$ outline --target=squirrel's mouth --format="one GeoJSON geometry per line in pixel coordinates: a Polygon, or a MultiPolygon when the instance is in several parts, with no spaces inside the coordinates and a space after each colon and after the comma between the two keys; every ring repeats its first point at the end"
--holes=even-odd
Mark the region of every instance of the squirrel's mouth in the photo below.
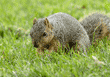
{"type": "MultiPolygon", "coordinates": [[[[48,49],[49,49],[50,45],[51,44],[48,44],[41,46],[45,48],[48,49]]],[[[38,48],[39,46],[39,45],[35,43],[34,46],[34,47],[38,48]]]]}
{"type": "Polygon", "coordinates": [[[44,45],[43,47],[49,49],[50,45],[51,44],[46,44],[48,45],[44,45]]]}

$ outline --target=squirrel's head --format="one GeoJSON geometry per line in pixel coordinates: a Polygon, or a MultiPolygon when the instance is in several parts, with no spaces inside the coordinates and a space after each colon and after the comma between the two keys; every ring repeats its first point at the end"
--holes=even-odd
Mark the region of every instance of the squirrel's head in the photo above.
{"type": "Polygon", "coordinates": [[[33,42],[34,47],[38,48],[39,47],[46,47],[46,45],[48,45],[50,43],[54,36],[54,34],[52,30],[53,28],[51,24],[49,22],[47,18],[43,19],[45,18],[41,19],[38,19],[37,21],[36,17],[33,21],[33,26],[30,32],[30,35],[32,39],[32,44],[33,42]]]}

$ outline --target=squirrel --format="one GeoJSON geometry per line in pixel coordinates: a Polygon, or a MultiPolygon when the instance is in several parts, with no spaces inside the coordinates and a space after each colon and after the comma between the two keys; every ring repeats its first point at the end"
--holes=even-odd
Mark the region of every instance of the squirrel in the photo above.
{"type": "Polygon", "coordinates": [[[87,33],[89,36],[89,38],[92,45],[92,43],[95,44],[96,42],[96,40],[100,40],[107,36],[108,36],[109,39],[110,37],[110,17],[108,17],[105,15],[98,13],[94,13],[85,18],[81,21],[80,20],[80,24],[84,27],[87,32],[87,33]]]}
{"type": "Polygon", "coordinates": [[[66,49],[68,52],[72,47],[74,50],[77,44],[77,49],[80,50],[84,50],[82,51],[86,52],[86,47],[87,49],[89,45],[90,47],[90,43],[89,36],[88,37],[87,33],[83,27],[75,18],[68,14],[59,12],[60,13],[56,13],[47,17],[48,18],[41,18],[37,20],[36,17],[33,21],[33,26],[30,32],[30,35],[32,39],[32,44],[33,42],[34,47],[36,47],[38,52],[44,52],[45,49],[49,51],[51,53],[53,51],[57,52],[58,48],[58,47],[62,46],[62,49],[66,49]]]}

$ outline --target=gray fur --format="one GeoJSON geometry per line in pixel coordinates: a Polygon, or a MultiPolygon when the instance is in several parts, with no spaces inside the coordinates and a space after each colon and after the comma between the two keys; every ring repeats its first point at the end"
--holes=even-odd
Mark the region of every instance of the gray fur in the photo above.
{"type": "MultiPolygon", "coordinates": [[[[96,27],[98,27],[97,32],[98,30],[97,35],[98,36],[100,36],[101,32],[100,32],[102,29],[102,23],[104,23],[107,27],[110,32],[110,18],[105,15],[97,13],[93,13],[95,14],[90,15],[81,21],[80,24],[84,27],[88,34],[90,38],[90,42],[92,43],[93,39],[93,33],[96,32],[96,27]]],[[[95,37],[94,36],[94,38],[95,38],[95,37]]]]}
{"type": "MultiPolygon", "coordinates": [[[[83,50],[86,51],[86,46],[87,48],[90,44],[90,41],[86,31],[85,30],[82,26],[76,19],[69,15],[65,13],[56,13],[52,15],[47,17],[47,18],[52,26],[53,26],[53,29],[54,37],[56,37],[60,42],[63,46],[64,48],[66,44],[66,43],[73,42],[71,43],[75,44],[77,40],[77,42],[79,45],[79,46],[83,47],[83,50]]],[[[30,34],[31,33],[34,32],[38,34],[39,34],[39,32],[43,33],[45,29],[44,20],[46,19],[44,18],[40,19],[39,18],[31,30],[30,34]]],[[[33,37],[34,37],[34,35],[30,36],[33,37]]],[[[39,39],[35,41],[37,41],[40,39],[38,38],[39,39]]],[[[40,35],[39,36],[40,38],[40,35]]]]}

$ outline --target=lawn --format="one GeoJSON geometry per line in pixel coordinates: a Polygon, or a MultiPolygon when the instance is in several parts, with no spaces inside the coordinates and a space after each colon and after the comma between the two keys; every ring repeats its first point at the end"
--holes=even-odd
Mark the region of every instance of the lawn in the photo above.
{"type": "Polygon", "coordinates": [[[61,53],[56,53],[54,52],[49,55],[51,56],[48,56],[48,51],[45,51],[46,54],[40,56],[36,55],[37,51],[36,52],[37,49],[33,47],[31,39],[29,34],[31,29],[33,25],[33,20],[36,16],[37,19],[49,16],[50,15],[58,12],[62,12],[67,13],[79,20],[90,14],[94,13],[95,12],[99,12],[109,16],[110,14],[110,1],[108,0],[1,0],[0,3],[0,77],[110,77],[110,40],[107,40],[107,38],[102,39],[104,40],[99,41],[99,45],[91,45],[87,53],[87,55],[80,52],[79,54],[77,53],[73,53],[70,57],[70,54],[74,51],[72,50],[71,49],[69,53],[64,55],[64,53],[60,48],[59,51],[61,53]]]}

